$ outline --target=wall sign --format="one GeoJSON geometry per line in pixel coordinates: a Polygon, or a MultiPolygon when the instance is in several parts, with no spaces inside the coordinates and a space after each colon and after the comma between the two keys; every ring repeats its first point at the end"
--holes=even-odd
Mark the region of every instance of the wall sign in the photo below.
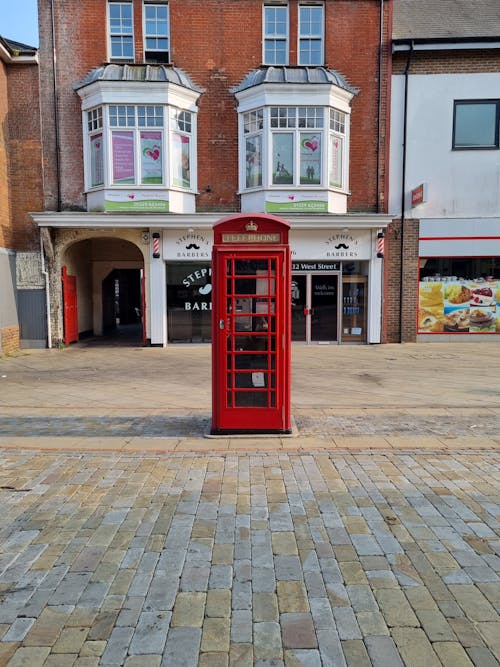
{"type": "Polygon", "coordinates": [[[168,260],[190,260],[199,259],[210,260],[212,251],[213,239],[213,231],[187,231],[183,232],[178,230],[165,230],[163,234],[163,257],[168,260]]]}

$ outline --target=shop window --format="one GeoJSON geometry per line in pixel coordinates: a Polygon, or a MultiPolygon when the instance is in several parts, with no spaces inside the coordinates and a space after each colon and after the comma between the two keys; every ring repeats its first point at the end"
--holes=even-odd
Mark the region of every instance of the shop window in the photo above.
{"type": "Polygon", "coordinates": [[[263,62],[267,65],[284,65],[288,64],[288,5],[265,4],[263,12],[263,62]]]}
{"type": "Polygon", "coordinates": [[[169,8],[168,3],[160,3],[144,2],[144,39],[145,61],[151,63],[168,63],[170,59],[169,54],[169,8]]]}
{"type": "Polygon", "coordinates": [[[453,149],[499,149],[500,100],[456,100],[454,104],[453,135],[453,149]]]}
{"type": "Polygon", "coordinates": [[[489,258],[453,257],[449,258],[420,258],[418,329],[419,334],[441,333],[455,334],[489,334],[500,333],[500,257],[489,258]]]}
{"type": "Polygon", "coordinates": [[[303,65],[323,65],[324,61],[324,9],[323,5],[311,4],[299,4],[298,53],[298,64],[303,65]]]}
{"type": "Polygon", "coordinates": [[[179,262],[167,264],[167,308],[168,338],[169,342],[187,343],[196,342],[209,342],[211,338],[211,312],[212,308],[211,297],[211,268],[209,262],[179,262]]]}
{"type": "Polygon", "coordinates": [[[134,56],[133,27],[133,7],[131,2],[117,2],[109,0],[108,5],[108,20],[109,42],[110,58],[113,60],[133,60],[134,56]]]}

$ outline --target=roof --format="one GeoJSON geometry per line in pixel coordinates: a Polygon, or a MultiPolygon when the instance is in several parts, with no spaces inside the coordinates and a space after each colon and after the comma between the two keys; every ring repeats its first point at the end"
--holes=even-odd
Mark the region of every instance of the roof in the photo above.
{"type": "Polygon", "coordinates": [[[0,36],[0,42],[7,50],[11,56],[34,56],[37,52],[37,48],[23,43],[0,36]]]}
{"type": "Polygon", "coordinates": [[[203,89],[195,85],[189,76],[181,69],[176,67],[163,65],[127,64],[106,64],[93,69],[86,76],[83,80],[74,84],[73,88],[77,90],[81,88],[97,81],[123,81],[146,82],[166,82],[175,84],[192,90],[201,93],[203,89]]]}
{"type": "Polygon", "coordinates": [[[500,37],[500,0],[394,0],[393,19],[393,39],[397,40],[410,39],[426,39],[437,40],[442,39],[487,38],[500,37]]]}
{"type": "Polygon", "coordinates": [[[322,67],[313,67],[299,66],[295,67],[285,66],[270,66],[268,67],[263,67],[250,71],[240,83],[231,89],[231,92],[236,93],[252,87],[267,83],[280,84],[297,84],[302,85],[309,84],[332,84],[356,94],[358,90],[352,87],[341,74],[336,71],[322,67]]]}

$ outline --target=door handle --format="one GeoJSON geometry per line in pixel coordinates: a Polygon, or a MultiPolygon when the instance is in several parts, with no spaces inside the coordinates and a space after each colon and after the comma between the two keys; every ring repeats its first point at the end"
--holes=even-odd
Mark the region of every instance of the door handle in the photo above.
{"type": "Polygon", "coordinates": [[[225,321],[224,319],[220,319],[219,322],[219,328],[220,330],[224,330],[225,328],[225,321]]]}

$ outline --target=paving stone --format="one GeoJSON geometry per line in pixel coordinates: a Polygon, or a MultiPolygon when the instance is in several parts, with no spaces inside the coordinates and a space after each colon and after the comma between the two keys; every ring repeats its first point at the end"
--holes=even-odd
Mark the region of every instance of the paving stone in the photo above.
{"type": "Polygon", "coordinates": [[[257,592],[253,594],[253,604],[252,602],[253,618],[254,622],[275,621],[279,621],[278,600],[276,594],[272,593],[257,592]]]}
{"type": "Polygon", "coordinates": [[[393,627],[391,633],[402,658],[407,667],[441,667],[441,663],[433,649],[431,644],[424,633],[420,628],[406,627],[393,627]]]}
{"type": "Polygon", "coordinates": [[[350,667],[371,667],[372,664],[367,652],[365,645],[362,640],[347,640],[342,642],[342,646],[347,664],[350,667]]]}
{"type": "Polygon", "coordinates": [[[393,627],[403,626],[418,627],[419,622],[402,591],[393,589],[381,589],[375,591],[375,596],[378,604],[388,626],[393,627]]]}
{"type": "Polygon", "coordinates": [[[198,662],[199,667],[228,667],[229,656],[227,653],[219,652],[213,652],[209,653],[200,653],[199,664],[198,662]]]}
{"type": "Polygon", "coordinates": [[[495,622],[483,622],[477,623],[476,627],[483,638],[489,649],[490,649],[500,663],[500,620],[495,622]]]}
{"type": "Polygon", "coordinates": [[[177,667],[197,667],[198,663],[199,651],[202,633],[202,629],[196,628],[178,627],[174,628],[170,627],[168,633],[163,654],[162,667],[170,667],[174,665],[177,667]]]}
{"type": "Polygon", "coordinates": [[[307,613],[282,613],[280,616],[280,623],[282,632],[283,644],[284,648],[316,648],[318,645],[311,614],[307,613]]]}
{"type": "Polygon", "coordinates": [[[205,618],[202,629],[201,652],[222,651],[228,653],[229,651],[230,637],[230,620],[226,618],[205,618]]]}
{"type": "Polygon", "coordinates": [[[498,667],[499,663],[490,651],[485,647],[472,647],[467,649],[467,653],[476,667],[498,667]]]}
{"type": "Polygon", "coordinates": [[[338,634],[341,640],[348,640],[361,639],[362,635],[357,622],[356,617],[353,611],[350,607],[333,607],[332,610],[338,634]]]}
{"type": "Polygon", "coordinates": [[[405,667],[392,637],[381,636],[365,637],[365,643],[370,658],[372,662],[373,667],[405,667]]]}
{"type": "Polygon", "coordinates": [[[254,662],[253,659],[253,645],[250,643],[236,643],[230,645],[229,660],[229,667],[253,667],[254,662]]]}
{"type": "Polygon", "coordinates": [[[489,621],[496,621],[498,617],[496,612],[485,597],[477,587],[473,585],[450,585],[449,588],[459,605],[470,620],[478,622],[489,621]]]}
{"type": "Polygon", "coordinates": [[[309,612],[309,604],[307,596],[307,592],[304,583],[300,581],[277,581],[277,588],[278,604],[280,613],[291,612],[309,612]]]}
{"type": "Polygon", "coordinates": [[[63,628],[56,642],[52,648],[52,653],[60,653],[69,654],[73,653],[78,655],[85,641],[90,629],[81,627],[82,628],[63,628]]]}
{"type": "Polygon", "coordinates": [[[46,647],[19,647],[14,653],[8,663],[10,667],[41,667],[44,663],[50,652],[50,648],[46,647]]]}
{"type": "Polygon", "coordinates": [[[252,640],[252,612],[249,610],[233,610],[230,620],[231,625],[230,636],[231,643],[250,643],[252,640]]]}
{"type": "Polygon", "coordinates": [[[318,642],[319,649],[323,667],[346,667],[346,663],[340,639],[334,627],[327,629],[318,629],[316,633],[318,642]]]}
{"type": "Polygon", "coordinates": [[[254,642],[254,661],[265,660],[283,660],[283,654],[281,636],[281,629],[279,623],[275,622],[263,622],[259,623],[254,623],[253,630],[254,642]]]}
{"type": "Polygon", "coordinates": [[[129,649],[130,655],[141,654],[161,654],[164,647],[171,617],[171,612],[165,612],[160,613],[154,612],[143,612],[139,618],[129,649]]]}
{"type": "Polygon", "coordinates": [[[231,616],[231,590],[221,589],[209,589],[206,596],[205,615],[208,617],[213,617],[226,618],[231,616]]]}
{"type": "Polygon", "coordinates": [[[179,592],[176,598],[171,619],[171,626],[174,627],[182,626],[186,627],[202,627],[205,611],[206,593],[179,592]]]}
{"type": "Polygon", "coordinates": [[[292,650],[285,650],[284,657],[285,667],[321,667],[322,664],[319,651],[315,650],[299,649],[294,649],[292,650]]]}

